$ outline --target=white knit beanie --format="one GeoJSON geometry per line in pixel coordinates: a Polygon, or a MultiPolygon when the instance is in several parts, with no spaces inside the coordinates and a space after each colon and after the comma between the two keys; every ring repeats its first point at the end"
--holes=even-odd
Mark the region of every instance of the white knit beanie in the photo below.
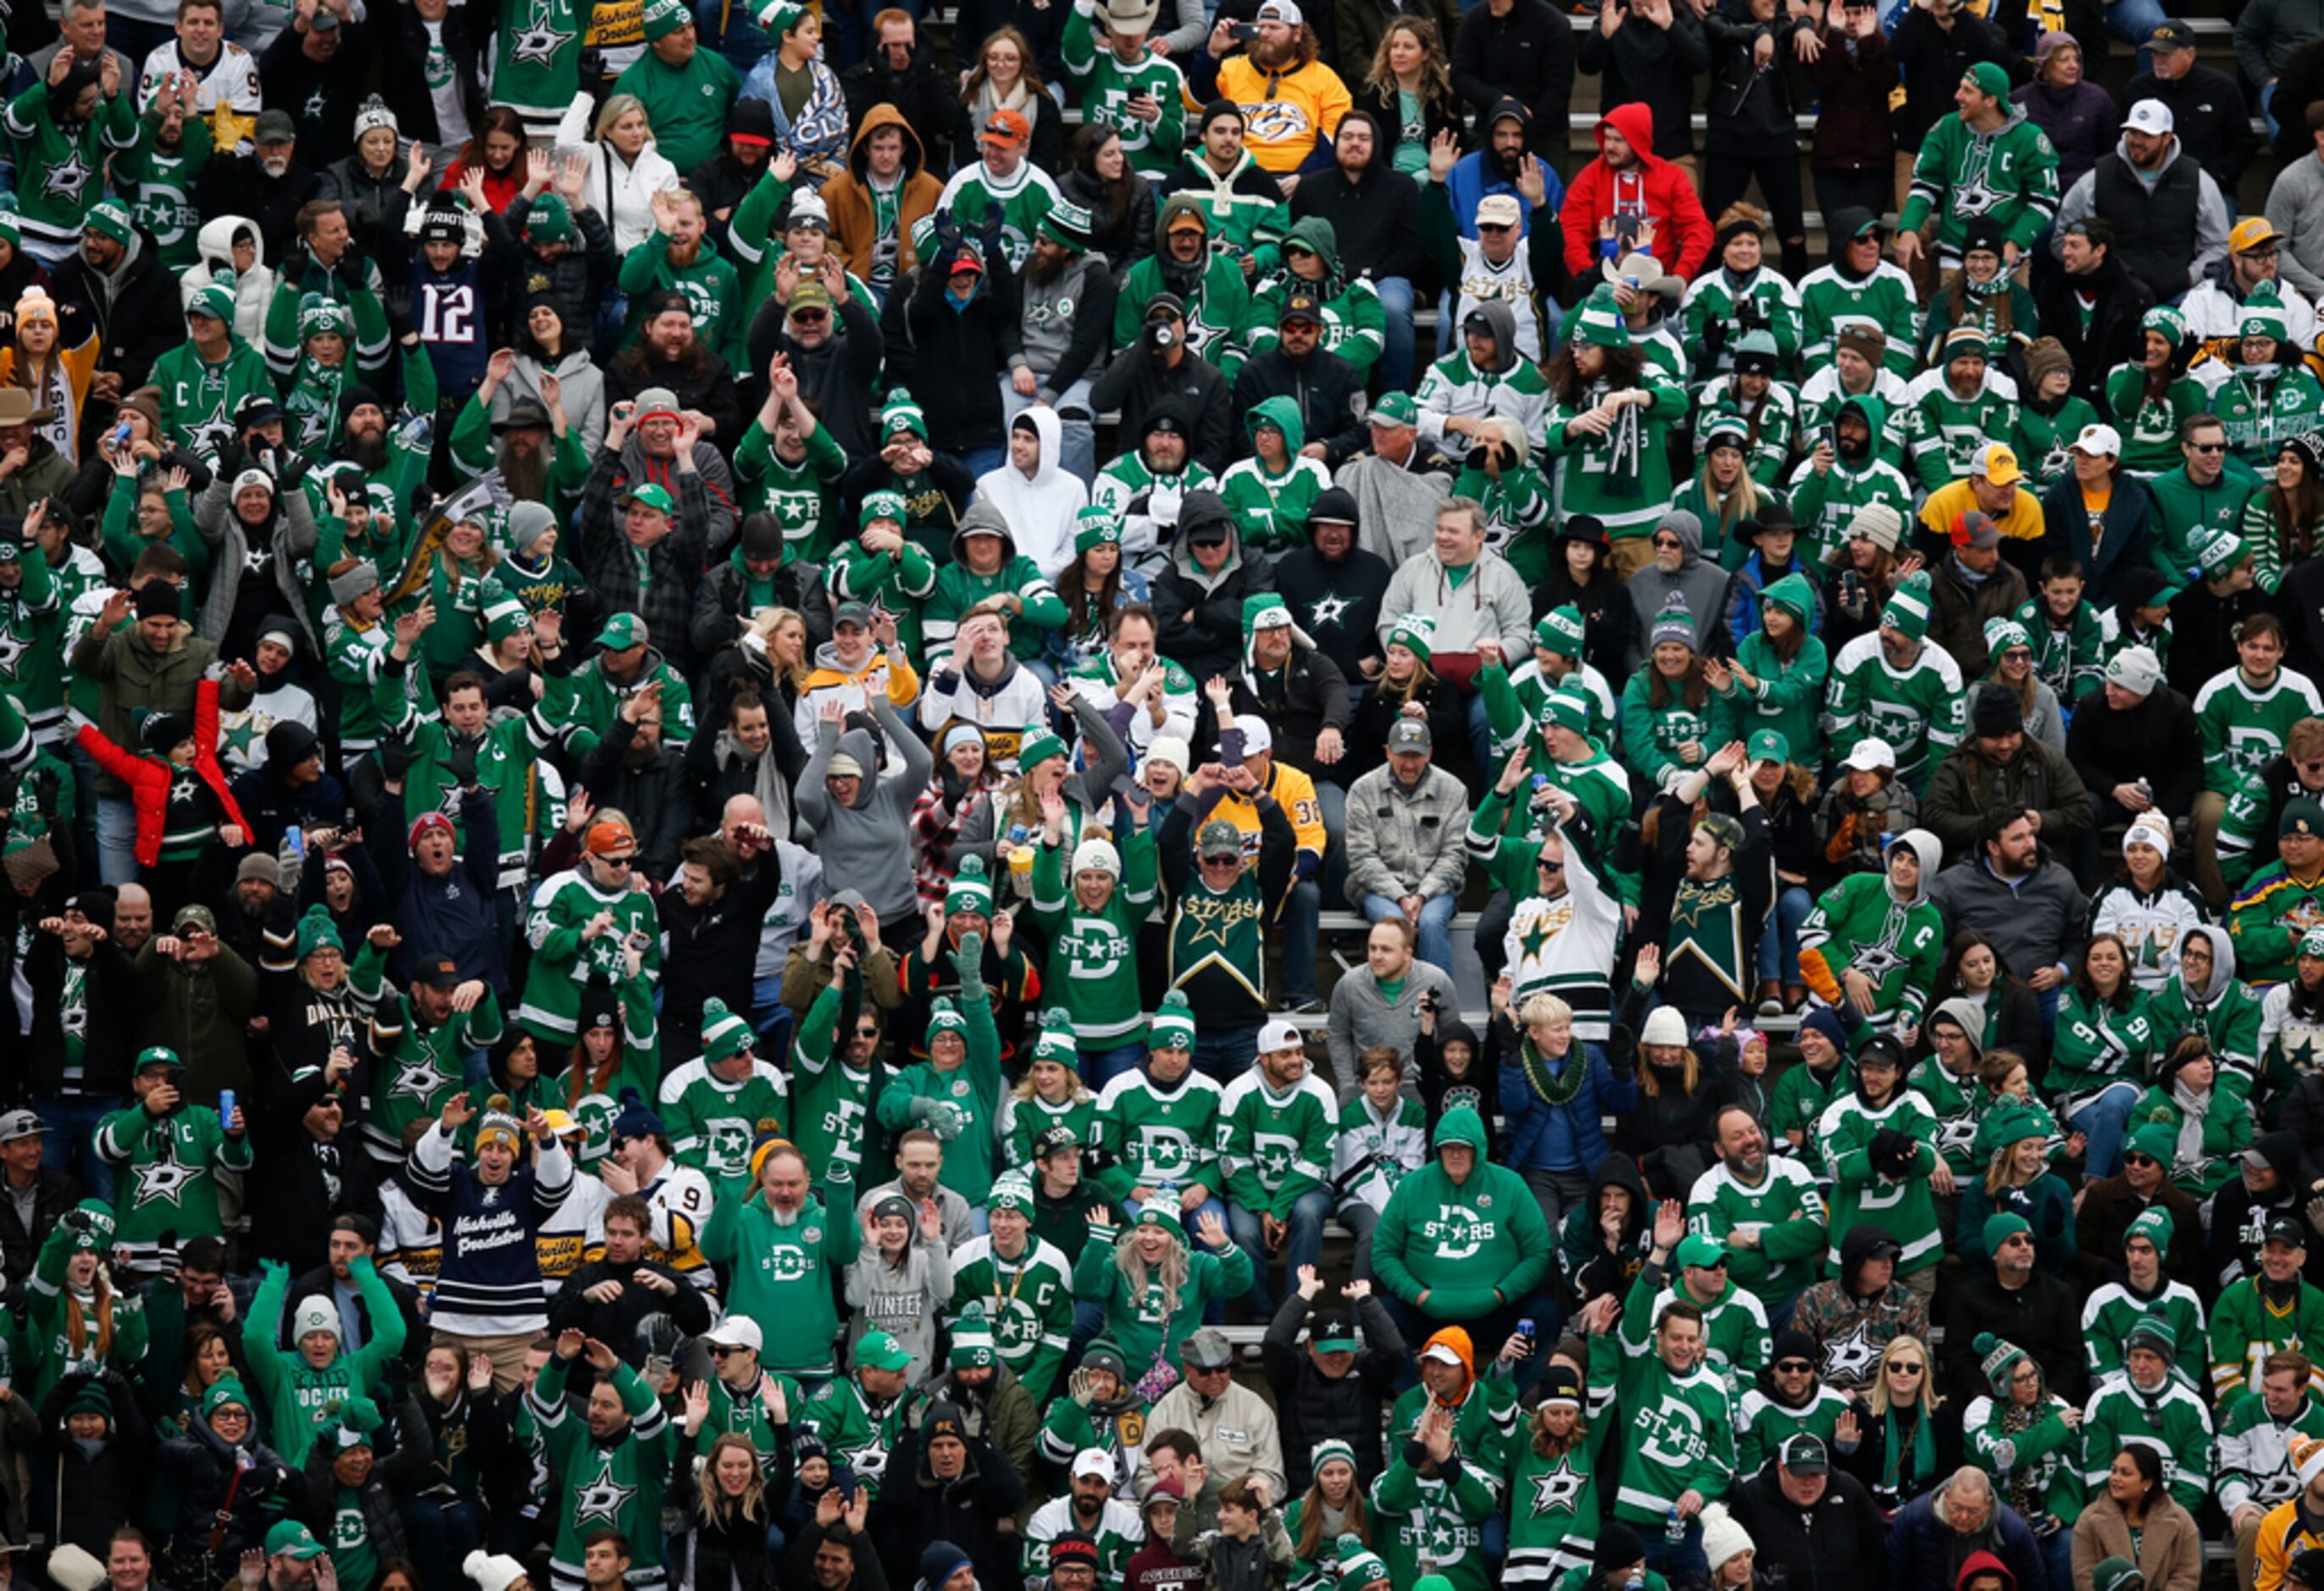
{"type": "Polygon", "coordinates": [[[1705,1504],[1702,1510],[1702,1548],[1714,1578],[1724,1565],[1738,1554],[1757,1550],[1752,1539],[1741,1524],[1734,1519],[1723,1504],[1713,1502],[1705,1504]]]}
{"type": "Polygon", "coordinates": [[[520,1559],[505,1555],[489,1555],[479,1550],[469,1552],[462,1566],[465,1573],[482,1591],[505,1591],[515,1583],[527,1577],[525,1569],[520,1559]]]}

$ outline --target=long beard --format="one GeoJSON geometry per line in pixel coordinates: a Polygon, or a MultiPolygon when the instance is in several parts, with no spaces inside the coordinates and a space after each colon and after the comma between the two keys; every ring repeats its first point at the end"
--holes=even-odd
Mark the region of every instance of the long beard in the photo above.
{"type": "Polygon", "coordinates": [[[505,445],[501,451],[499,467],[503,481],[515,500],[547,501],[546,485],[549,461],[546,450],[536,447],[523,452],[505,445]]]}
{"type": "Polygon", "coordinates": [[[1058,279],[1071,262],[1068,257],[1048,262],[1037,254],[1028,260],[1024,269],[1027,280],[1036,286],[1045,286],[1058,279]]]}
{"type": "Polygon", "coordinates": [[[349,436],[347,443],[347,457],[367,474],[375,473],[384,467],[388,460],[388,444],[383,432],[367,432],[349,436]]]}

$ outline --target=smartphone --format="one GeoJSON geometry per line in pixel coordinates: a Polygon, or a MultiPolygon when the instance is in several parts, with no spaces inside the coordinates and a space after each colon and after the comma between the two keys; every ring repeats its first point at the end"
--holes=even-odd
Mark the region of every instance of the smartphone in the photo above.
{"type": "Polygon", "coordinates": [[[1259,36],[1259,25],[1254,22],[1231,23],[1229,32],[1231,39],[1246,43],[1255,41],[1259,36]]]}

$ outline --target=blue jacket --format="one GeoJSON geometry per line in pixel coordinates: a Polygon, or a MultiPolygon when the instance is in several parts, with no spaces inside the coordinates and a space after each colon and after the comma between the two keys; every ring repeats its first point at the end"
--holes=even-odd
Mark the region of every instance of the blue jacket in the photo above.
{"type": "Polygon", "coordinates": [[[1499,1090],[1508,1141],[1505,1164],[1520,1171],[1537,1167],[1586,1176],[1607,1155],[1608,1148],[1601,1123],[1606,1113],[1633,1108],[1638,1099],[1634,1067],[1626,1065],[1618,1072],[1600,1047],[1576,1040],[1565,1061],[1570,1066],[1579,1053],[1589,1071],[1573,1099],[1562,1106],[1547,1106],[1535,1091],[1520,1062],[1505,1061],[1500,1067],[1499,1090]]]}
{"type": "MultiPolygon", "coordinates": [[[[1473,239],[1477,238],[1476,214],[1479,200],[1491,193],[1508,193],[1519,198],[1520,236],[1529,235],[1532,210],[1511,181],[1487,173],[1487,152],[1478,150],[1462,157],[1445,179],[1446,196],[1461,237],[1473,239]]],[[[1561,210],[1565,189],[1556,171],[1545,163],[1545,209],[1554,216],[1561,210]]]]}
{"type": "MultiPolygon", "coordinates": [[[[1942,1485],[1904,1504],[1891,1519],[1887,1539],[1887,1591],[1955,1591],[1951,1565],[1956,1541],[1950,1524],[1938,1519],[1933,1505],[1944,1488],[1942,1485]]],[[[1996,1517],[1982,1534],[1983,1540],[1967,1545],[1995,1553],[2015,1578],[2016,1591],[2070,1591],[2067,1587],[2048,1587],[2043,1552],[2029,1526],[2015,1511],[1997,1497],[1993,1504],[1996,1517]]]]}
{"type": "Polygon", "coordinates": [[[466,855],[441,879],[428,878],[414,863],[406,833],[393,816],[371,825],[367,844],[401,943],[391,957],[390,976],[399,985],[408,981],[408,960],[438,952],[450,956],[463,975],[482,978],[504,1002],[513,992],[501,949],[494,897],[498,889],[500,841],[494,794],[479,786],[463,796],[459,818],[469,842],[466,855]]]}

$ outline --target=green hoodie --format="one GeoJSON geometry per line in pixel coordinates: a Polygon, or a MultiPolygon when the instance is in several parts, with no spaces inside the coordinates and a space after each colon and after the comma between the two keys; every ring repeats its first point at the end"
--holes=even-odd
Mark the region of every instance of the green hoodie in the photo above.
{"type": "MultiPolygon", "coordinates": [[[[1240,367],[1242,355],[1233,344],[1250,312],[1250,291],[1236,257],[1215,246],[1222,234],[1222,221],[1194,193],[1173,194],[1162,203],[1154,231],[1155,253],[1133,264],[1125,275],[1117,297],[1112,332],[1113,347],[1122,350],[1138,342],[1143,330],[1146,305],[1159,292],[1176,292],[1185,302],[1188,348],[1216,364],[1231,384],[1240,367]],[[1203,219],[1211,245],[1191,294],[1174,287],[1164,268],[1168,257],[1168,223],[1184,213],[1203,219]]],[[[1231,242],[1234,230],[1226,226],[1223,235],[1231,242]]]]}
{"type": "Polygon", "coordinates": [[[1256,455],[1232,464],[1222,475],[1218,491],[1234,519],[1242,546],[1259,551],[1300,548],[1308,546],[1307,514],[1316,498],[1332,485],[1332,479],[1319,460],[1299,456],[1305,441],[1297,400],[1286,395],[1262,400],[1246,416],[1246,427],[1254,440],[1262,423],[1274,425],[1283,436],[1289,462],[1280,474],[1270,472],[1256,455]]]}
{"type": "Polygon", "coordinates": [[[1348,275],[1337,253],[1336,233],[1331,220],[1311,216],[1294,224],[1285,236],[1285,249],[1297,245],[1316,255],[1324,264],[1324,277],[1312,283],[1294,276],[1287,266],[1266,279],[1254,295],[1241,329],[1242,352],[1252,358],[1272,348],[1278,341],[1278,321],[1284,302],[1294,290],[1305,290],[1316,299],[1323,317],[1323,334],[1318,345],[1344,358],[1360,374],[1368,373],[1384,349],[1385,312],[1370,281],[1348,275]]]}
{"type": "Polygon", "coordinates": [[[1812,633],[1811,623],[1816,603],[1815,591],[1803,575],[1794,572],[1766,587],[1761,602],[1784,608],[1804,634],[1801,647],[1788,661],[1782,659],[1763,628],[1756,630],[1740,642],[1736,661],[1756,679],[1757,690],[1747,689],[1731,678],[1722,698],[1728,703],[1737,735],[1745,738],[1762,730],[1774,730],[1786,738],[1793,763],[1813,769],[1821,763],[1821,711],[1829,675],[1829,656],[1822,641],[1812,633]]]}
{"type": "Polygon", "coordinates": [[[1373,1264],[1382,1287],[1435,1322],[1472,1320],[1532,1293],[1546,1277],[1554,1251],[1549,1228],[1521,1174],[1489,1161],[1484,1124],[1473,1107],[1459,1104],[1444,1113],[1433,1137],[1436,1156],[1400,1182],[1374,1232],[1373,1264]],[[1466,1145],[1475,1152],[1475,1163],[1465,1182],[1456,1182],[1444,1169],[1441,1154],[1447,1145],[1466,1145]]]}
{"type": "Polygon", "coordinates": [[[741,275],[734,264],[724,258],[707,234],[700,238],[693,262],[681,266],[669,259],[670,235],[657,228],[623,256],[617,279],[619,289],[630,300],[631,309],[622,345],[625,348],[634,344],[642,331],[641,307],[650,292],[673,289],[687,296],[701,345],[717,352],[733,371],[747,369],[749,359],[745,340],[749,316],[744,313],[741,275]]]}
{"type": "Polygon", "coordinates": [[[1063,627],[1067,614],[1062,601],[1030,557],[1019,552],[1005,519],[990,502],[981,498],[966,510],[952,538],[951,560],[936,569],[934,585],[922,608],[922,637],[930,648],[949,649],[962,619],[977,607],[1000,597],[1016,596],[1023,606],[1010,621],[1011,652],[1019,658],[1035,658],[1042,654],[1048,633],[1063,627]],[[966,541],[973,531],[1000,531],[1004,549],[1001,564],[991,575],[975,575],[966,566],[966,541]]]}
{"type": "Polygon", "coordinates": [[[1888,406],[1877,396],[1868,395],[1844,400],[1834,416],[1853,408],[1866,419],[1873,441],[1868,456],[1858,466],[1836,458],[1828,472],[1820,472],[1812,457],[1800,464],[1792,476],[1787,494],[1802,539],[1797,556],[1810,563],[1832,560],[1844,548],[1848,526],[1859,508],[1877,502],[1888,504],[1908,526],[1914,517],[1914,488],[1897,464],[1885,455],[1888,406]]]}

